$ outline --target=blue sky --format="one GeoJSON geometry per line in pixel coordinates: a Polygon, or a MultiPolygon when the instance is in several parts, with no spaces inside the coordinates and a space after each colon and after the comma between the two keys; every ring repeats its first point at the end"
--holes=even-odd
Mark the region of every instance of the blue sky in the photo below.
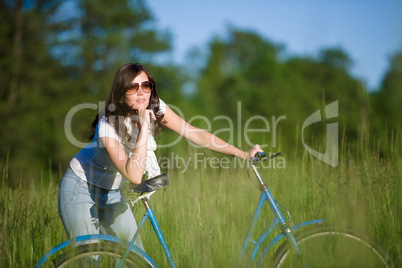
{"type": "Polygon", "coordinates": [[[275,43],[284,45],[287,53],[291,55],[309,55],[314,56],[321,48],[341,46],[345,50],[354,62],[352,73],[367,83],[369,89],[377,88],[388,66],[388,59],[397,49],[402,50],[402,20],[399,15],[402,11],[402,0],[396,0],[293,0],[254,0],[244,1],[235,0],[205,1],[177,0],[164,1],[156,0],[147,0],[148,6],[155,17],[158,28],[167,29],[172,33],[174,50],[172,57],[175,62],[183,62],[186,54],[193,47],[204,49],[211,38],[215,35],[225,35],[228,25],[243,29],[251,29],[275,43]]]}

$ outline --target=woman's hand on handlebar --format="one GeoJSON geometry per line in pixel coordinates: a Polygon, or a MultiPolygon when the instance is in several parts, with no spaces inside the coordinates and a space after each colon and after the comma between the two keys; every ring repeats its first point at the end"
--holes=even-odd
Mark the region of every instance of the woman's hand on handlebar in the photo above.
{"type": "Polygon", "coordinates": [[[246,155],[246,159],[250,159],[254,157],[256,153],[260,152],[264,152],[263,151],[257,143],[256,145],[255,145],[248,151],[246,155]]]}

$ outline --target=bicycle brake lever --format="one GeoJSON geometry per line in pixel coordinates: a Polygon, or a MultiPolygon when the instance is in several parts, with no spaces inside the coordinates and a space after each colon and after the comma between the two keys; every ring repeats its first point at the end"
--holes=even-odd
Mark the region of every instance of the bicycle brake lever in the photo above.
{"type": "Polygon", "coordinates": [[[268,157],[270,159],[271,159],[280,155],[282,155],[282,152],[277,152],[279,153],[275,153],[268,157]]]}

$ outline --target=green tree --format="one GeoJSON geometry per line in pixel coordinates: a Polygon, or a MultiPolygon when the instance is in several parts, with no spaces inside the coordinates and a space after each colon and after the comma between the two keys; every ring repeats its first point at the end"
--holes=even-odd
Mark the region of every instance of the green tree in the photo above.
{"type": "MultiPolygon", "coordinates": [[[[340,135],[345,135],[349,141],[356,142],[364,131],[363,126],[368,123],[369,103],[368,94],[364,88],[362,83],[351,75],[350,68],[353,62],[342,48],[329,48],[320,50],[316,58],[310,57],[292,57],[285,62],[283,81],[286,85],[286,90],[294,97],[289,99],[290,103],[289,107],[294,107],[292,115],[293,120],[299,120],[300,125],[314,111],[321,108],[330,103],[337,101],[339,106],[338,110],[339,116],[338,120],[340,129],[340,135]]],[[[313,136],[325,136],[326,126],[326,121],[324,120],[311,129],[313,136]]]]}
{"type": "Polygon", "coordinates": [[[52,131],[58,124],[58,120],[60,115],[56,101],[61,98],[67,90],[67,80],[65,76],[65,70],[58,61],[49,55],[49,41],[54,35],[68,27],[68,23],[61,23],[50,19],[57,13],[60,6],[60,1],[1,1],[0,6],[1,42],[0,55],[0,116],[3,122],[0,127],[1,138],[0,143],[0,156],[3,160],[8,153],[11,160],[10,170],[31,170],[39,164],[47,163],[49,159],[49,152],[56,148],[56,139],[52,131]]]}
{"type": "Polygon", "coordinates": [[[171,49],[171,40],[169,32],[158,31],[153,22],[153,18],[150,11],[142,0],[128,1],[117,1],[109,0],[100,2],[88,0],[73,2],[77,4],[71,7],[76,10],[76,14],[74,18],[74,27],[68,36],[69,47],[66,55],[61,55],[61,59],[66,62],[70,62],[76,69],[76,73],[79,74],[80,90],[93,94],[97,94],[108,89],[105,85],[110,86],[116,67],[131,61],[146,63],[150,62],[158,53],[163,53],[171,49]]]}
{"type": "MultiPolygon", "coordinates": [[[[203,113],[211,117],[225,114],[237,122],[238,108],[238,102],[241,102],[241,113],[244,120],[239,124],[245,124],[245,120],[254,116],[264,117],[269,121],[270,133],[258,133],[254,135],[254,142],[265,143],[268,138],[273,143],[272,137],[266,137],[274,135],[294,151],[295,143],[300,144],[301,133],[300,128],[303,123],[312,113],[337,100],[339,104],[339,111],[340,135],[345,134],[350,140],[357,141],[361,135],[360,122],[366,122],[369,107],[368,96],[361,83],[350,74],[351,60],[345,51],[340,48],[322,49],[317,56],[303,57],[287,55],[283,46],[273,43],[254,32],[229,29],[226,38],[216,38],[211,41],[209,48],[210,52],[206,63],[201,72],[195,101],[200,109],[205,108],[203,113]],[[282,116],[287,117],[278,124],[279,129],[273,130],[273,125],[277,126],[276,120],[282,116]]],[[[324,120],[308,129],[313,142],[325,143],[326,121],[324,120]]],[[[265,123],[261,120],[255,120],[248,128],[265,128],[265,123]]]]}
{"type": "Polygon", "coordinates": [[[255,32],[230,29],[226,38],[216,38],[211,42],[209,47],[210,53],[206,64],[202,71],[198,85],[198,94],[195,101],[201,106],[208,104],[207,112],[214,115],[221,113],[234,117],[237,113],[237,102],[241,101],[246,113],[253,113],[256,111],[266,110],[268,106],[260,97],[265,97],[270,94],[267,94],[274,85],[280,72],[280,64],[277,58],[280,51],[281,47],[265,40],[255,32]]]}
{"type": "Polygon", "coordinates": [[[372,128],[371,128],[375,136],[375,139],[379,140],[382,150],[389,151],[389,146],[393,144],[389,141],[393,139],[394,141],[397,137],[401,138],[401,133],[402,123],[400,117],[400,105],[402,102],[402,53],[400,50],[390,58],[389,68],[384,77],[381,84],[379,92],[374,92],[371,99],[373,108],[371,116],[372,128]]]}

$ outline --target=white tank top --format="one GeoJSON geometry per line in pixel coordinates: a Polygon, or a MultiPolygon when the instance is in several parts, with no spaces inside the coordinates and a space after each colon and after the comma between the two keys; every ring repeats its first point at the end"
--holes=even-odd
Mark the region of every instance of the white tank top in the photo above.
{"type": "MultiPolygon", "coordinates": [[[[99,121],[96,127],[93,140],[85,147],[71,160],[70,165],[71,169],[82,179],[94,185],[105,189],[114,190],[119,188],[123,184],[124,179],[112,162],[99,137],[110,137],[116,139],[130,158],[133,149],[135,145],[138,134],[138,129],[130,119],[126,117],[125,124],[128,131],[131,135],[131,139],[130,143],[127,147],[123,145],[121,137],[116,132],[113,126],[107,121],[106,117],[102,117],[99,121]]],[[[157,145],[150,129],[148,131],[147,157],[146,161],[145,172],[149,178],[161,174],[156,156],[154,152],[157,148],[157,145]]],[[[163,115],[166,111],[166,104],[160,99],[160,111],[163,115]]]]}

